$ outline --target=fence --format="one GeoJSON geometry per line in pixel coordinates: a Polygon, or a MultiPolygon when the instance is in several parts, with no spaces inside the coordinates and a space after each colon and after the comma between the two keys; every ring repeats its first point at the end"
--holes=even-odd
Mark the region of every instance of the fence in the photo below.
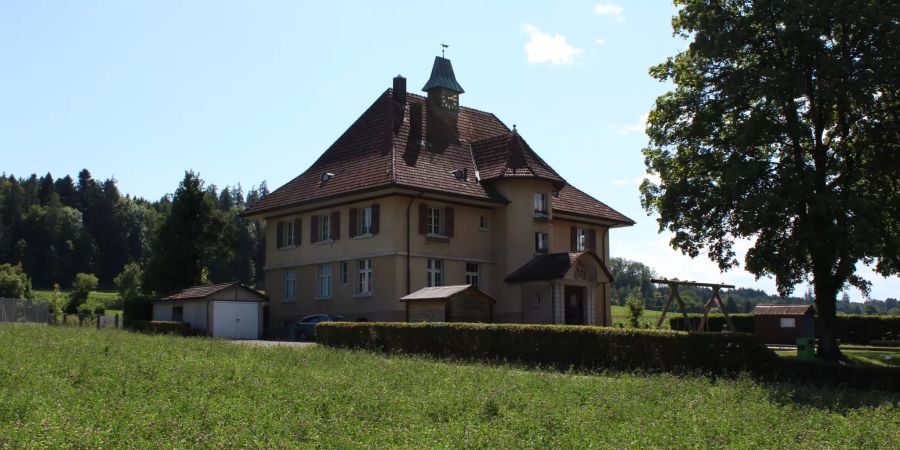
{"type": "Polygon", "coordinates": [[[123,321],[121,316],[117,314],[111,316],[103,315],[98,315],[82,313],[76,314],[62,314],[52,323],[60,325],[81,326],[87,326],[99,328],[104,327],[109,327],[123,329],[123,321]]]}
{"type": "Polygon", "coordinates": [[[49,317],[49,306],[47,302],[42,300],[20,299],[0,298],[0,323],[7,322],[5,323],[15,322],[24,323],[28,322],[35,323],[48,323],[49,317]]]}

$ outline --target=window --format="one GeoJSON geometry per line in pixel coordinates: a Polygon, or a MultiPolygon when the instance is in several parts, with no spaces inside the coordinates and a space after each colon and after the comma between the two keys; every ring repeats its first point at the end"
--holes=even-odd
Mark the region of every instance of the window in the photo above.
{"type": "Polygon", "coordinates": [[[782,317],[784,318],[780,318],[780,327],[783,328],[795,328],[796,326],[795,318],[786,318],[782,317]]]}
{"type": "Polygon", "coordinates": [[[479,227],[481,231],[489,231],[489,224],[486,216],[482,215],[481,217],[480,215],[480,222],[479,227]]]}
{"type": "Polygon", "coordinates": [[[548,197],[546,193],[534,193],[534,211],[535,217],[547,217],[549,209],[548,204],[548,197]]]}
{"type": "Polygon", "coordinates": [[[480,279],[480,268],[478,263],[467,262],[465,265],[465,284],[469,284],[478,287],[480,279]]]}
{"type": "Polygon", "coordinates": [[[537,232],[535,235],[535,252],[540,253],[547,253],[549,249],[548,235],[547,233],[537,232]]]}
{"type": "Polygon", "coordinates": [[[172,307],[172,321],[178,322],[182,322],[183,320],[183,306],[172,307]]]}
{"type": "Polygon", "coordinates": [[[284,227],[285,234],[284,235],[284,246],[289,247],[295,245],[295,225],[294,221],[285,222],[284,227]]]}
{"type": "Polygon", "coordinates": [[[357,274],[356,293],[359,295],[370,295],[372,292],[372,264],[371,259],[362,259],[357,261],[357,274]]]}
{"type": "Polygon", "coordinates": [[[284,284],[284,297],[283,301],[295,301],[296,285],[296,272],[293,270],[285,270],[283,274],[284,284]]]}
{"type": "Polygon", "coordinates": [[[318,298],[328,298],[332,297],[332,264],[318,264],[317,295],[318,298]]]}
{"type": "Polygon", "coordinates": [[[348,284],[348,262],[344,261],[343,261],[341,262],[340,263],[340,283],[342,286],[348,284]]]}
{"type": "Polygon", "coordinates": [[[278,221],[276,228],[276,248],[292,248],[300,244],[300,235],[301,229],[300,219],[298,218],[292,220],[278,221]]]}
{"type": "Polygon", "coordinates": [[[542,302],[542,297],[540,292],[536,292],[535,298],[533,300],[532,305],[533,307],[537,307],[541,306],[542,302]]]}
{"type": "Polygon", "coordinates": [[[356,236],[367,235],[372,234],[372,217],[373,219],[372,211],[372,207],[366,207],[358,209],[357,228],[356,236]]]}
{"type": "Polygon", "coordinates": [[[575,232],[575,247],[576,251],[586,251],[588,248],[588,234],[585,229],[577,228],[575,232]]]}
{"type": "Polygon", "coordinates": [[[443,285],[443,261],[436,259],[427,259],[427,287],[434,287],[443,285]]]}
{"type": "Polygon", "coordinates": [[[317,224],[317,235],[316,237],[318,242],[324,241],[328,241],[332,239],[331,232],[331,219],[330,215],[321,215],[313,217],[317,224]]]}
{"type": "Polygon", "coordinates": [[[427,222],[428,226],[427,231],[429,235],[444,236],[444,230],[442,218],[442,211],[440,208],[436,208],[428,207],[427,218],[427,222]]]}

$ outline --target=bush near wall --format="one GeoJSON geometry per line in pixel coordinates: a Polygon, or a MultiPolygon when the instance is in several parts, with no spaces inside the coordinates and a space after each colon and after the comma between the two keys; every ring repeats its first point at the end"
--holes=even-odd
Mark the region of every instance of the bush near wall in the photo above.
{"type": "Polygon", "coordinates": [[[184,336],[193,336],[196,334],[191,328],[190,323],[170,321],[154,321],[132,320],[128,323],[128,328],[135,331],[151,334],[168,334],[184,336]]]}
{"type": "MultiPolygon", "coordinates": [[[[842,343],[867,345],[875,341],[900,341],[900,317],[894,316],[850,315],[837,315],[837,337],[842,343]]],[[[755,328],[752,314],[730,314],[731,317],[738,332],[753,333],[755,328]]],[[[709,317],[707,330],[715,332],[723,330],[727,323],[723,315],[712,313],[709,317]]],[[[685,330],[684,317],[680,315],[669,319],[670,327],[674,330],[685,330]]],[[[702,318],[702,314],[688,314],[691,320],[696,327],[702,318]]]]}
{"type": "MultiPolygon", "coordinates": [[[[729,314],[733,322],[736,329],[731,331],[747,333],[754,333],[754,324],[753,315],[749,314],[729,314]]],[[[726,329],[727,323],[724,315],[718,314],[710,314],[708,318],[706,330],[712,332],[720,332],[726,329]]],[[[684,317],[679,313],[674,313],[669,311],[669,320],[670,328],[674,330],[687,330],[684,321],[684,317]]],[[[703,316],[702,314],[687,314],[692,322],[694,327],[698,326],[703,316]]]]}
{"type": "Polygon", "coordinates": [[[563,368],[599,369],[721,373],[734,373],[744,370],[768,367],[776,363],[778,357],[752,335],[740,333],[689,333],[659,330],[627,329],[581,326],[448,323],[364,323],[327,322],[316,325],[316,341],[326,346],[363,349],[391,353],[420,354],[467,359],[516,362],[563,368]]]}

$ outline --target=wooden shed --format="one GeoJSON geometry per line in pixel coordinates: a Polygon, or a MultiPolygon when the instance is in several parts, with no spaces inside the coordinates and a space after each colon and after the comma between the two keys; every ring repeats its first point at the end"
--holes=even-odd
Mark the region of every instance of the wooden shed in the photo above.
{"type": "Polygon", "coordinates": [[[406,303],[406,318],[408,322],[491,322],[493,318],[493,307],[496,301],[473,285],[458,285],[454,286],[427,287],[403,297],[399,300],[406,303]]]}
{"type": "Polygon", "coordinates": [[[754,332],[764,343],[781,344],[796,344],[797,338],[815,338],[815,325],[814,310],[812,305],[767,305],[759,304],[750,312],[754,317],[754,332]]]}

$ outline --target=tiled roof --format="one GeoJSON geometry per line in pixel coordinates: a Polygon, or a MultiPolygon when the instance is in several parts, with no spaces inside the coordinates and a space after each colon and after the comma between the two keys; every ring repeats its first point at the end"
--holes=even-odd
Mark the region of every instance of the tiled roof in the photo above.
{"type": "Polygon", "coordinates": [[[760,304],[755,306],[751,313],[754,315],[765,315],[788,316],[801,316],[814,313],[813,307],[811,304],[801,305],[768,305],[760,304]]]}
{"type": "Polygon", "coordinates": [[[240,286],[255,294],[261,298],[265,298],[265,296],[256,291],[245,286],[236,280],[232,282],[206,285],[199,285],[184,289],[161,299],[162,300],[178,300],[197,299],[204,298],[234,286],[240,286]]]}
{"type": "Polygon", "coordinates": [[[625,225],[634,225],[635,222],[607,205],[569,184],[568,184],[559,191],[559,195],[552,202],[554,213],[559,212],[595,218],[599,218],[625,225]]]}
{"type": "Polygon", "coordinates": [[[427,287],[407,295],[401,298],[400,301],[421,300],[444,300],[462,292],[468,291],[472,291],[489,298],[491,298],[482,292],[476,287],[472,285],[454,285],[452,286],[427,287]]]}
{"type": "Polygon", "coordinates": [[[571,252],[569,253],[559,253],[538,255],[506,277],[505,281],[508,283],[516,283],[532,281],[540,281],[560,279],[564,277],[579,258],[587,254],[596,261],[611,282],[613,277],[609,269],[606,265],[597,255],[592,252],[571,252]]]}
{"type": "Polygon", "coordinates": [[[407,92],[405,105],[396,101],[389,88],[303,173],[269,194],[242,214],[246,216],[263,214],[284,208],[311,203],[344,195],[392,187],[406,188],[498,203],[506,203],[506,199],[494,190],[491,180],[507,177],[534,177],[552,182],[561,188],[559,199],[554,201],[554,210],[630,225],[634,222],[588,195],[570,186],[530,148],[521,136],[511,130],[493,114],[466,107],[459,107],[457,128],[458,139],[447,136],[439,117],[428,113],[424,97],[407,92]],[[463,180],[457,179],[452,172],[464,169],[468,176],[463,180]],[[425,139],[444,143],[436,148],[425,143],[425,139]],[[334,174],[326,183],[321,182],[324,173],[334,174]],[[476,168],[482,179],[482,183],[475,179],[476,168]]]}
{"type": "Polygon", "coordinates": [[[537,155],[516,131],[511,132],[472,143],[473,155],[482,181],[489,181],[502,178],[535,178],[550,181],[559,189],[565,185],[565,180],[537,155]]]}

